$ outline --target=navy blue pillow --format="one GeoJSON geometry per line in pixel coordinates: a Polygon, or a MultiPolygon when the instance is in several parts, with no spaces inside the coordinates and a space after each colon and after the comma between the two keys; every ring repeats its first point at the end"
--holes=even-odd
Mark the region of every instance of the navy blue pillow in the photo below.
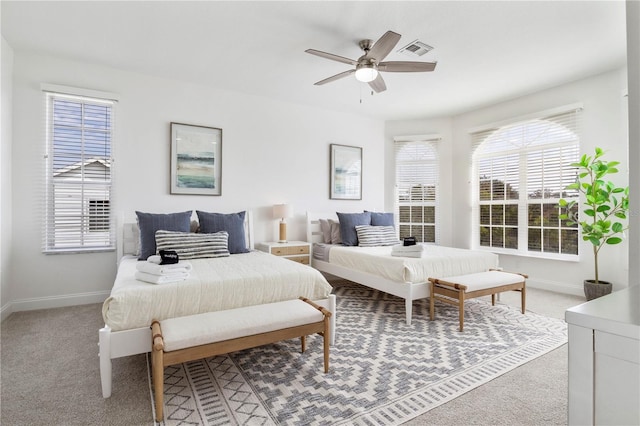
{"type": "Polygon", "coordinates": [[[228,234],[228,247],[231,254],[245,253],[249,252],[246,245],[246,240],[244,227],[245,211],[228,214],[203,212],[196,210],[200,225],[200,233],[213,233],[225,230],[228,234]]]}
{"type": "Polygon", "coordinates": [[[155,235],[156,231],[161,230],[183,232],[190,232],[192,210],[179,213],[163,214],[155,214],[136,211],[137,219],[140,232],[140,247],[139,260],[146,260],[149,256],[156,255],[156,246],[155,235]]]}
{"type": "Polygon", "coordinates": [[[395,226],[394,219],[394,213],[384,213],[370,212],[371,216],[371,226],[395,226]]]}
{"type": "Polygon", "coordinates": [[[346,246],[358,246],[357,232],[355,226],[358,225],[371,225],[371,216],[370,212],[358,213],[344,213],[336,212],[339,220],[342,244],[346,246]]]}

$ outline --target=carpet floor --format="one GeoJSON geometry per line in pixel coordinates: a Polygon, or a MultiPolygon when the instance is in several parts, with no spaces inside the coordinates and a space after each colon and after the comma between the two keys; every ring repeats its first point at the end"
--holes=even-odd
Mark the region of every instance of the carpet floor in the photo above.
{"type": "MultiPolygon", "coordinates": [[[[107,399],[102,398],[100,382],[97,340],[98,329],[102,327],[101,303],[61,308],[15,312],[2,322],[0,336],[0,424],[20,426],[96,425],[133,426],[153,424],[152,407],[149,400],[149,382],[145,355],[130,356],[113,360],[113,395],[107,399]]],[[[567,377],[567,353],[566,344],[554,350],[405,423],[410,426],[427,425],[566,425],[567,377]]],[[[584,302],[584,297],[566,295],[530,288],[527,292],[527,305],[529,310],[550,317],[561,319],[566,309],[584,302]]],[[[519,293],[503,293],[500,303],[518,307],[519,293]]],[[[426,313],[415,307],[414,319],[426,313]]],[[[315,343],[307,351],[314,349],[315,343]]]]}
{"type": "MultiPolygon", "coordinates": [[[[353,283],[336,287],[338,306],[336,345],[331,349],[331,371],[327,374],[322,373],[321,336],[310,337],[308,351],[301,355],[297,339],[165,368],[165,426],[187,424],[210,425],[245,424],[276,425],[300,424],[309,425],[396,425],[410,420],[566,343],[566,323],[529,312],[525,316],[516,308],[506,305],[491,306],[487,300],[471,300],[466,302],[464,334],[458,331],[458,312],[456,307],[438,303],[436,321],[429,321],[426,315],[414,318],[411,325],[404,324],[404,302],[398,298],[353,283]]],[[[426,300],[416,302],[417,312],[427,312],[426,300]]]]}

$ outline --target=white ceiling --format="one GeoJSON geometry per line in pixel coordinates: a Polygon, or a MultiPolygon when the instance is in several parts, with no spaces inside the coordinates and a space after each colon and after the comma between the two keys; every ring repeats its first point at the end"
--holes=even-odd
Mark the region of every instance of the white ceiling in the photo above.
{"type": "Polygon", "coordinates": [[[15,51],[40,52],[140,73],[175,79],[335,110],[362,114],[381,119],[405,119],[452,115],[620,67],[626,64],[625,1],[469,1],[401,1],[227,2],[94,2],[15,2],[3,0],[1,4],[2,34],[15,51]],[[435,71],[430,73],[383,73],[388,91],[373,95],[366,84],[357,82],[353,76],[322,86],[313,86],[314,82],[346,70],[350,66],[304,53],[305,49],[312,48],[355,59],[362,55],[357,43],[362,38],[378,39],[387,29],[402,34],[397,49],[417,39],[434,47],[433,51],[417,59],[393,51],[385,60],[438,61],[435,71]]]}

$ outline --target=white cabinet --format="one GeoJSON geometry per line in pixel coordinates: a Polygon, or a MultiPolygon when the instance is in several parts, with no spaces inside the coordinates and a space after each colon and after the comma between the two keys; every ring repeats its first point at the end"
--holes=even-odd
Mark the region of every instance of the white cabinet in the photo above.
{"type": "Polygon", "coordinates": [[[568,324],[569,342],[569,382],[568,421],[569,425],[640,425],[640,286],[634,286],[591,301],[567,310],[565,317],[568,324]]]}

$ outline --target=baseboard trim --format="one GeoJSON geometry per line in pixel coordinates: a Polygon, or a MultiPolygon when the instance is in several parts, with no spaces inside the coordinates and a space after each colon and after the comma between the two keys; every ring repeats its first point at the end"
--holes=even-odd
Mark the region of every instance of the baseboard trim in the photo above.
{"type": "Polygon", "coordinates": [[[0,322],[4,321],[13,311],[13,307],[11,302],[9,302],[0,308],[0,322]]]}
{"type": "Polygon", "coordinates": [[[575,285],[559,282],[542,280],[538,280],[529,278],[526,282],[527,287],[545,290],[558,293],[569,294],[579,296],[584,296],[584,291],[582,285],[575,285]]]}
{"type": "MultiPolygon", "coordinates": [[[[21,299],[15,300],[9,303],[10,307],[7,316],[12,312],[27,311],[31,310],[57,308],[79,305],[98,303],[102,303],[109,295],[110,291],[102,291],[98,292],[94,292],[71,294],[37,298],[21,299]]],[[[4,321],[4,312],[2,318],[4,321]]]]}

